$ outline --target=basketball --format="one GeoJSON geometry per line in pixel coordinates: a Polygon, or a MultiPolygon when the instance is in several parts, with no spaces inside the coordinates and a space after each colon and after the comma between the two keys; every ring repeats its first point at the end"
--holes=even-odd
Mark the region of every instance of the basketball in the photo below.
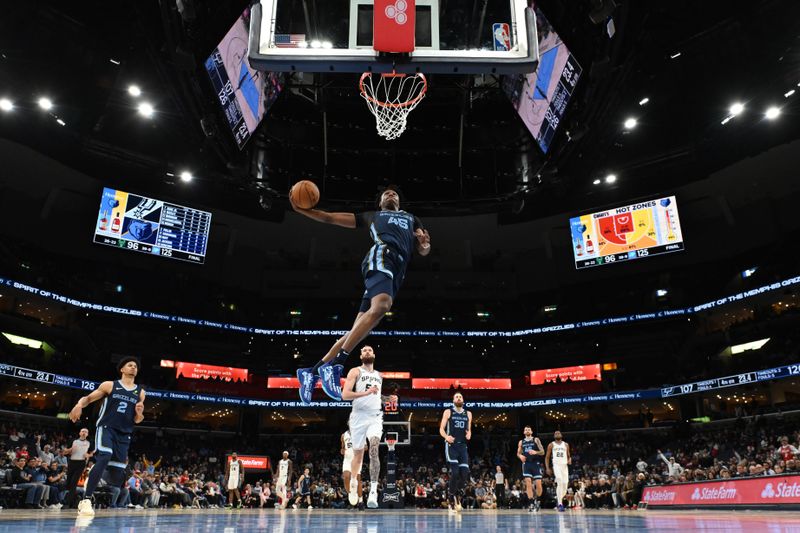
{"type": "Polygon", "coordinates": [[[292,202],[298,207],[302,209],[310,209],[317,205],[320,197],[319,188],[312,182],[307,180],[303,180],[296,183],[291,189],[290,194],[292,202]]]}

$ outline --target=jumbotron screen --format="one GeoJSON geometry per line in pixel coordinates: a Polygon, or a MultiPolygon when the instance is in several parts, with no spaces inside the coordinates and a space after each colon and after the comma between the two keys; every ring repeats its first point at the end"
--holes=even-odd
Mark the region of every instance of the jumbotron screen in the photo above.
{"type": "Polygon", "coordinates": [[[684,250],[684,244],[675,196],[671,196],[571,218],[570,225],[575,267],[581,269],[611,263],[627,261],[684,250]]]}
{"type": "Polygon", "coordinates": [[[104,188],[95,228],[94,241],[96,243],[200,264],[204,263],[211,222],[211,213],[166,202],[114,189],[104,188]]]}

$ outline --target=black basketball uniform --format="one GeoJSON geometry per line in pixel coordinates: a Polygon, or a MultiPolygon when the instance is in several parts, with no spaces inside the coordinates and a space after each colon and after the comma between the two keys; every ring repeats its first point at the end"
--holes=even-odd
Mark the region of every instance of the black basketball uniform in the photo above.
{"type": "Polygon", "coordinates": [[[371,300],[376,295],[386,293],[394,299],[404,279],[407,266],[413,254],[417,241],[414,231],[423,228],[420,219],[404,211],[381,210],[376,212],[366,212],[356,216],[357,227],[368,227],[373,244],[362,262],[362,275],[366,286],[359,312],[364,312],[369,309],[371,300]]]}
{"type": "Polygon", "coordinates": [[[303,480],[301,483],[300,490],[300,494],[301,496],[305,496],[310,495],[311,480],[310,475],[306,475],[308,476],[304,476],[303,480]]]}
{"type": "Polygon", "coordinates": [[[467,446],[466,434],[469,424],[468,414],[465,408],[459,413],[454,407],[450,407],[450,417],[447,423],[446,433],[454,438],[453,444],[445,442],[445,454],[447,462],[452,465],[456,464],[460,467],[469,468],[469,462],[467,446]]]}
{"type": "Polygon", "coordinates": [[[529,439],[522,439],[522,455],[526,458],[526,462],[523,465],[523,477],[527,477],[535,479],[542,479],[542,455],[529,455],[529,451],[540,451],[533,437],[529,439]]]}
{"type": "Polygon", "coordinates": [[[121,468],[126,468],[131,436],[134,428],[135,406],[140,400],[142,388],[137,384],[131,389],[126,389],[120,380],[113,382],[112,393],[103,400],[98,418],[95,445],[96,454],[110,454],[109,466],[121,468]]]}

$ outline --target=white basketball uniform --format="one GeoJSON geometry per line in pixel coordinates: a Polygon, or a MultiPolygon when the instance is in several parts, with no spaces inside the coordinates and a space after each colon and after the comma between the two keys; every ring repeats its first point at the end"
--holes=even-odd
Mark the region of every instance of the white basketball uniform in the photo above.
{"type": "Polygon", "coordinates": [[[275,488],[277,492],[281,493],[285,491],[286,486],[288,482],[289,459],[280,459],[278,466],[278,474],[275,488]]]}
{"type": "Polygon", "coordinates": [[[351,468],[353,456],[353,445],[351,436],[349,430],[342,435],[344,446],[345,453],[343,460],[342,473],[351,472],[351,468]]]}
{"type": "Polygon", "coordinates": [[[352,401],[352,410],[349,420],[349,430],[354,451],[364,449],[368,440],[372,438],[381,438],[383,431],[383,419],[381,393],[382,377],[378,371],[366,371],[363,367],[359,367],[354,389],[355,392],[364,392],[374,385],[378,388],[378,393],[357,398],[352,401]]]}
{"type": "Polygon", "coordinates": [[[239,488],[240,474],[240,464],[238,460],[236,461],[231,461],[229,469],[229,475],[227,485],[227,490],[234,490],[239,488]]]}
{"type": "Polygon", "coordinates": [[[562,503],[562,499],[566,494],[569,480],[568,465],[567,444],[563,441],[560,443],[553,441],[552,446],[552,461],[556,485],[557,500],[559,504],[562,503]]]}

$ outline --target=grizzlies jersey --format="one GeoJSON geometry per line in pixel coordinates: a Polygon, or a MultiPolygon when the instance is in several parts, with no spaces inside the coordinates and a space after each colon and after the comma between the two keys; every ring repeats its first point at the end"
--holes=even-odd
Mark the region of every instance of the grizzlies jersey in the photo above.
{"type": "Polygon", "coordinates": [[[373,244],[364,260],[364,267],[368,270],[376,270],[386,273],[390,277],[394,277],[393,269],[386,265],[387,255],[396,254],[401,266],[400,270],[404,273],[405,267],[411,258],[417,242],[414,231],[423,228],[421,221],[416,217],[404,211],[380,210],[382,211],[362,213],[356,217],[358,227],[368,227],[373,244]]]}
{"type": "Polygon", "coordinates": [[[539,452],[539,448],[536,443],[534,438],[532,437],[529,439],[526,438],[522,440],[522,455],[526,457],[526,461],[541,462],[543,457],[540,455],[529,455],[529,452],[532,451],[539,452]]]}
{"type": "Polygon", "coordinates": [[[377,386],[378,390],[378,394],[371,394],[352,400],[352,409],[353,413],[380,413],[382,408],[381,392],[382,382],[381,374],[377,370],[369,371],[365,370],[362,366],[358,368],[359,373],[354,386],[354,392],[365,392],[372,386],[377,386]]]}
{"type": "Polygon", "coordinates": [[[447,424],[447,435],[454,437],[454,444],[467,444],[466,433],[469,426],[468,412],[464,409],[459,413],[454,407],[450,407],[450,417],[447,424]]]}
{"type": "Polygon", "coordinates": [[[118,380],[113,383],[111,394],[104,399],[101,407],[97,423],[97,427],[108,427],[123,433],[132,433],[134,428],[135,406],[140,400],[141,392],[141,386],[135,385],[133,389],[126,389],[123,385],[121,381],[118,380]]]}
{"type": "Polygon", "coordinates": [[[310,492],[311,481],[310,475],[306,476],[305,475],[301,484],[300,493],[303,494],[309,494],[310,492]]]}

